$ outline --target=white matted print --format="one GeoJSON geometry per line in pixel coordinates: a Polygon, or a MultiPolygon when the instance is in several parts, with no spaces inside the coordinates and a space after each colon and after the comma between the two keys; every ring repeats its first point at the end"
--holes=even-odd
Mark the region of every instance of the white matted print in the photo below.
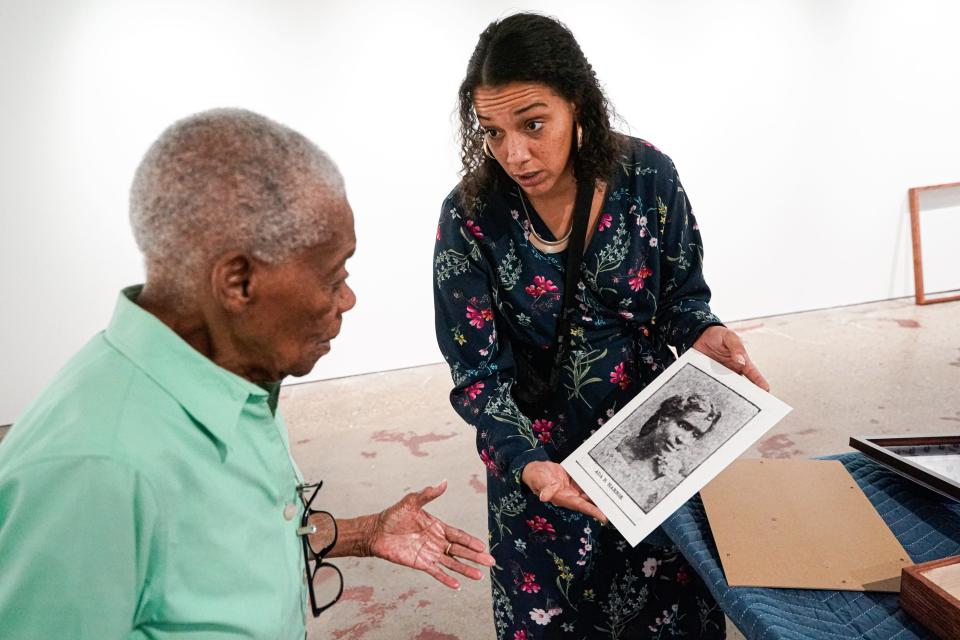
{"type": "Polygon", "coordinates": [[[636,545],[789,412],[791,408],[738,374],[691,348],[642,391],[562,463],[566,470],[630,543],[636,545]]]}

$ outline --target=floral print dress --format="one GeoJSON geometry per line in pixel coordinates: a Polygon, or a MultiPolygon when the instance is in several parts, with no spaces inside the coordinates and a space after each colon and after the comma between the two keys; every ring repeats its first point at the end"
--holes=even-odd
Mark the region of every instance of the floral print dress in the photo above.
{"type": "Polygon", "coordinates": [[[562,300],[566,251],[546,255],[528,241],[530,222],[541,237],[552,238],[548,229],[531,209],[528,222],[517,190],[484,195],[465,211],[456,189],[443,203],[433,261],[437,337],[455,384],[450,401],[463,419],[476,428],[476,446],[487,469],[489,546],[498,563],[491,572],[496,633],[500,640],[530,640],[536,638],[725,638],[724,616],[681,554],[661,532],[633,548],[612,528],[584,515],[541,502],[518,478],[525,464],[539,460],[561,461],[675,359],[670,347],[685,351],[706,327],[720,322],[709,310],[709,290],[702,276],[702,249],[699,231],[672,161],[649,143],[630,137],[614,174],[608,179],[605,200],[584,255],[572,323],[570,352],[561,374],[561,396],[550,414],[524,415],[511,394],[517,377],[512,353],[518,347],[544,347],[553,341],[562,300]]]}

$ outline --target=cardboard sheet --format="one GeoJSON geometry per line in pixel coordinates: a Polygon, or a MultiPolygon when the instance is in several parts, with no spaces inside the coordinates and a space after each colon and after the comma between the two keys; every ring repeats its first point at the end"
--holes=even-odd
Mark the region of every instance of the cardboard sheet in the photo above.
{"type": "Polygon", "coordinates": [[[899,592],[901,568],[914,564],[857,484],[839,461],[776,459],[742,459],[733,462],[700,492],[727,581],[732,586],[739,586],[899,592]]]}

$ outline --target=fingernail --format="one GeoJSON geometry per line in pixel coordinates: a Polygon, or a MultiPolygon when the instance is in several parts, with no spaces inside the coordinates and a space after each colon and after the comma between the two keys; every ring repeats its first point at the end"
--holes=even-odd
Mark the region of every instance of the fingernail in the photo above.
{"type": "Polygon", "coordinates": [[[743,355],[739,354],[736,356],[736,360],[739,365],[744,366],[746,363],[745,357],[743,355]]]}

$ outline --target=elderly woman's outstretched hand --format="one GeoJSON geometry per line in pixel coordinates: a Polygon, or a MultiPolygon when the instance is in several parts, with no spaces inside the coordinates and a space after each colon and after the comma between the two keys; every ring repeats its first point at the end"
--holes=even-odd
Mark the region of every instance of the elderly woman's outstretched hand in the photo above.
{"type": "Polygon", "coordinates": [[[608,520],[600,510],[581,489],[560,464],[547,461],[535,461],[529,463],[525,466],[521,475],[522,481],[544,502],[550,502],[556,506],[569,509],[583,513],[604,523],[608,520]]]}
{"type": "Polygon", "coordinates": [[[486,546],[482,541],[436,518],[423,509],[426,504],[443,494],[448,484],[444,481],[435,487],[427,487],[418,492],[408,494],[397,503],[377,515],[369,539],[369,554],[395,563],[423,571],[450,588],[459,589],[460,583],[443,569],[458,573],[474,580],[480,580],[483,574],[478,568],[463,563],[460,559],[488,567],[495,565],[495,559],[486,552],[486,546]]]}
{"type": "Polygon", "coordinates": [[[764,390],[769,391],[769,384],[749,357],[740,339],[735,332],[723,326],[716,325],[706,328],[693,345],[694,348],[730,369],[743,375],[753,383],[764,390]]]}

